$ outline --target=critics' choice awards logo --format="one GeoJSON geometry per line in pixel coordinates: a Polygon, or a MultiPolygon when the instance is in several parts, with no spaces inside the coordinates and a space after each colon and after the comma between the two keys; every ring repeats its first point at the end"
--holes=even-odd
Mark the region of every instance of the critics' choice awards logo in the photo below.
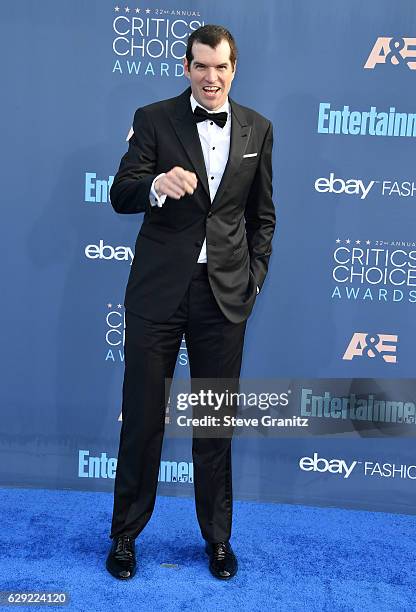
{"type": "MultiPolygon", "coordinates": [[[[105,338],[106,350],[105,361],[112,363],[124,363],[125,327],[125,313],[123,305],[120,303],[115,304],[107,303],[105,317],[105,338]]],[[[188,353],[185,338],[183,336],[180,347],[177,362],[179,366],[186,366],[188,363],[188,353]]]]}
{"type": "Polygon", "coordinates": [[[374,69],[379,64],[394,66],[406,67],[412,70],[416,70],[416,38],[396,37],[378,37],[370,53],[364,66],[365,69],[374,69]]]}
{"type": "Polygon", "coordinates": [[[125,314],[123,306],[121,303],[116,304],[108,303],[105,319],[105,333],[106,353],[105,360],[114,363],[124,362],[125,327],[125,314]]]}
{"type": "Polygon", "coordinates": [[[389,334],[371,334],[359,332],[355,332],[352,337],[342,358],[350,361],[357,357],[367,357],[373,359],[382,359],[388,363],[396,363],[397,359],[396,352],[397,348],[398,336],[389,334]]]}
{"type": "Polygon", "coordinates": [[[173,77],[182,77],[184,73],[182,61],[185,55],[188,35],[204,24],[199,11],[183,9],[146,8],[131,6],[115,6],[112,15],[112,48],[114,60],[112,72],[121,75],[173,77]]]}
{"type": "Polygon", "coordinates": [[[416,243],[401,241],[381,241],[341,239],[337,238],[332,253],[332,281],[331,296],[333,300],[348,300],[386,303],[384,302],[398,303],[403,302],[416,303],[416,243]]]}
{"type": "Polygon", "coordinates": [[[336,177],[334,172],[330,172],[329,177],[323,177],[317,178],[314,184],[315,191],[319,193],[328,193],[338,195],[352,196],[361,200],[365,200],[370,193],[385,196],[412,197],[416,196],[416,183],[413,181],[378,180],[364,180],[357,178],[343,179],[345,178],[336,177]]]}

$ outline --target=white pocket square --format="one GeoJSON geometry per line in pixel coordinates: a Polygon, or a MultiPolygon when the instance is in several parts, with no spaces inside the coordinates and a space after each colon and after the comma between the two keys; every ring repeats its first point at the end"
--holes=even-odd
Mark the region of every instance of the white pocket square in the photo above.
{"type": "Polygon", "coordinates": [[[243,158],[248,158],[257,156],[257,153],[251,153],[243,155],[243,158]]]}

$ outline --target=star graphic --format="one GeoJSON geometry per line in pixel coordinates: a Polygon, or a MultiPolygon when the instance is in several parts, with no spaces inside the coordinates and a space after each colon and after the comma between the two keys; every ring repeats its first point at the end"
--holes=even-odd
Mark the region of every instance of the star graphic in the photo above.
{"type": "Polygon", "coordinates": [[[368,239],[366,242],[367,245],[370,245],[371,243],[368,239]]]}
{"type": "Polygon", "coordinates": [[[357,245],[361,243],[361,241],[360,240],[356,240],[356,243],[357,245]]]}
{"type": "Polygon", "coordinates": [[[338,244],[342,241],[338,238],[336,240],[337,245],[338,244]]]}
{"type": "Polygon", "coordinates": [[[112,304],[110,303],[107,304],[108,308],[112,308],[112,304]]]}
{"type": "Polygon", "coordinates": [[[114,12],[119,12],[120,9],[117,5],[114,10],[116,11],[114,12]]]}
{"type": "Polygon", "coordinates": [[[350,244],[351,240],[350,242],[350,239],[347,239],[346,242],[348,244],[350,244]]]}
{"type": "Polygon", "coordinates": [[[146,9],[146,14],[148,14],[152,11],[150,9],[146,9]]]}
{"type": "Polygon", "coordinates": [[[136,13],[140,13],[140,8],[136,8],[135,11],[136,13]]]}
{"type": "Polygon", "coordinates": [[[123,308],[122,307],[122,304],[118,304],[117,307],[119,309],[123,308]]]}
{"type": "Polygon", "coordinates": [[[131,12],[130,11],[129,7],[125,7],[125,12],[127,13],[131,12]]]}

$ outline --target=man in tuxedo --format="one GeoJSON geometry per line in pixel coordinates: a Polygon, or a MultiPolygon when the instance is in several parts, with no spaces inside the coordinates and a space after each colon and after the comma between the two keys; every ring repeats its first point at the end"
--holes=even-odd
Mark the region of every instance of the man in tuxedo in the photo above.
{"type": "MultiPolygon", "coordinates": [[[[182,338],[185,333],[192,379],[239,379],[246,322],[266,276],[275,224],[275,213],[272,198],[272,125],[269,121],[251,109],[239,105],[228,97],[236,66],[237,52],[235,42],[229,31],[220,26],[205,25],[189,36],[184,66],[185,75],[190,79],[190,88],[177,97],[148,105],[136,111],[128,151],[122,159],[111,190],[111,202],[116,212],[124,214],[144,213],[143,223],[137,238],[134,257],[126,291],[125,371],[123,389],[122,419],[111,532],[112,544],[106,563],[108,571],[118,579],[130,579],[136,572],[135,540],[150,519],[155,503],[165,419],[165,379],[172,378],[182,338]]],[[[192,446],[196,511],[212,574],[219,579],[230,579],[237,571],[237,560],[230,544],[232,511],[231,437],[198,437],[194,435],[192,446]]]]}

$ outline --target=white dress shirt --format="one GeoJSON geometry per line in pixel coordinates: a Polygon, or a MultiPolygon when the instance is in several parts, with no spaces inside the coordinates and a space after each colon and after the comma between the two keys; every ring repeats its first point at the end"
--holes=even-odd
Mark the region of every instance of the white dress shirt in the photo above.
{"type": "MultiPolygon", "coordinates": [[[[228,114],[227,121],[223,129],[208,119],[197,123],[197,127],[203,153],[208,180],[210,198],[212,203],[222,178],[227,162],[229,154],[231,130],[231,118],[230,105],[227,97],[226,103],[214,111],[206,109],[208,113],[227,112],[228,114]]],[[[150,192],[150,205],[162,207],[166,199],[166,195],[158,196],[154,188],[155,181],[166,173],[162,173],[155,178],[152,184],[150,192]]],[[[207,263],[206,239],[205,237],[197,262],[200,263],[207,263]]],[[[190,101],[193,112],[198,105],[204,107],[196,101],[191,93],[190,101]]]]}

